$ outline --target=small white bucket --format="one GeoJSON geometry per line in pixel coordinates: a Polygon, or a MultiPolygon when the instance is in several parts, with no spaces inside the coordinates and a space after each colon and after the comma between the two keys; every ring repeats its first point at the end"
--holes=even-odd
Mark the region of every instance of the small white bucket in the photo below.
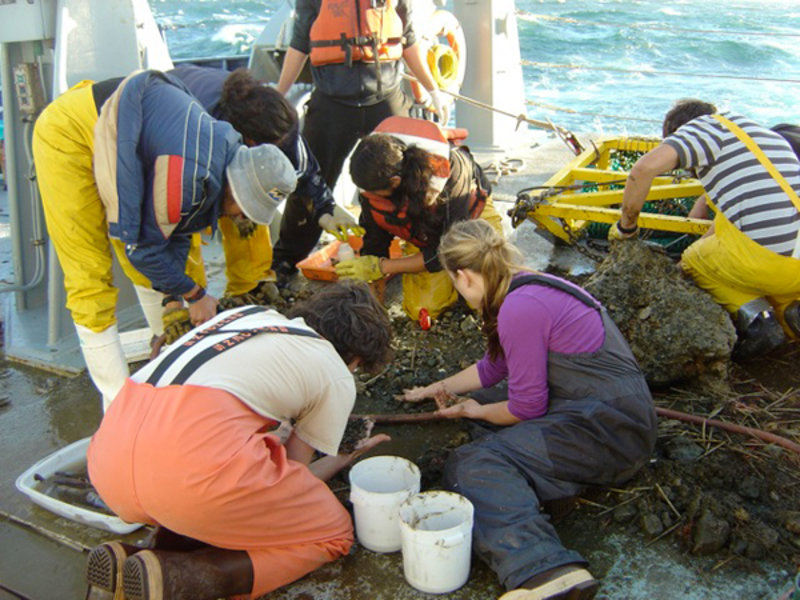
{"type": "Polygon", "coordinates": [[[400,505],[408,498],[419,492],[421,475],[417,466],[409,460],[395,456],[377,456],[360,461],[351,468],[349,475],[351,488],[350,499],[354,507],[354,516],[356,535],[360,544],[370,550],[383,553],[399,551],[401,547],[398,510],[400,505]]]}
{"type": "Polygon", "coordinates": [[[431,491],[415,495],[402,504],[399,510],[404,574],[408,583],[421,592],[440,594],[451,592],[463,586],[468,579],[470,570],[472,531],[474,508],[468,500],[459,494],[443,491],[431,491]]]}

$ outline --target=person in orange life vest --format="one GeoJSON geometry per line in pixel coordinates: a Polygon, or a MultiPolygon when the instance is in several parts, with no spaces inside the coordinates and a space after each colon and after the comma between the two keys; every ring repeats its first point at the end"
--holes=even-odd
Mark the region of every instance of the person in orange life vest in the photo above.
{"type": "MultiPolygon", "coordinates": [[[[281,93],[287,93],[309,58],[314,86],[305,116],[303,134],[320,165],[322,176],[330,188],[334,189],[346,158],[360,138],[369,133],[384,119],[393,115],[408,116],[412,101],[403,91],[403,62],[430,95],[440,122],[447,123],[447,107],[431,75],[423,48],[418,44],[414,24],[414,0],[350,0],[335,3],[327,0],[296,0],[293,36],[285,56],[277,88],[281,93]],[[360,23],[362,27],[355,31],[354,23],[360,23]],[[342,36],[348,41],[343,47],[342,36]]],[[[292,195],[287,202],[278,240],[274,247],[274,267],[280,281],[296,273],[295,263],[309,255],[319,239],[320,230],[311,208],[299,195],[292,195]]]]}
{"type": "Polygon", "coordinates": [[[433,318],[457,301],[458,295],[437,257],[439,241],[454,222],[482,217],[502,236],[502,222],[491,201],[491,188],[481,169],[466,147],[450,146],[440,128],[433,122],[405,117],[392,117],[379,125],[374,133],[361,140],[352,155],[350,165],[351,177],[360,190],[361,215],[360,224],[366,231],[360,257],[340,262],[336,267],[338,275],[372,282],[390,274],[403,273],[403,308],[412,319],[417,320],[421,309],[425,308],[433,318]],[[401,258],[388,258],[388,250],[394,236],[406,241],[406,255],[401,258]]]}
{"type": "Polygon", "coordinates": [[[126,597],[130,600],[208,600],[242,594],[258,598],[348,553],[353,541],[352,518],[324,482],[362,453],[389,439],[384,433],[364,439],[355,450],[339,448],[357,395],[352,370],[378,371],[391,357],[391,330],[387,314],[364,283],[334,283],[293,309],[288,317],[266,307],[248,306],[227,310],[180,338],[163,353],[128,379],[92,438],[87,455],[90,480],[108,506],[127,521],[154,524],[174,535],[157,535],[154,549],[143,550],[114,541],[94,548],[88,558],[89,599],[126,597]],[[271,432],[278,423],[292,422],[291,434],[283,441],[271,432]],[[327,455],[312,462],[315,452],[327,455]]]}

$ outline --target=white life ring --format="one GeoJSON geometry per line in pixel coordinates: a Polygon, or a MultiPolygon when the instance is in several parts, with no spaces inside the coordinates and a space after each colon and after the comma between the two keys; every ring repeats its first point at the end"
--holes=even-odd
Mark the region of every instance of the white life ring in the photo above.
{"type": "MultiPolygon", "coordinates": [[[[466,69],[466,40],[460,24],[456,18],[451,12],[444,10],[435,10],[427,22],[424,30],[420,35],[422,43],[427,46],[427,61],[432,75],[438,87],[454,93],[458,93],[463,82],[466,69]],[[443,44],[442,39],[447,42],[443,44]]],[[[422,102],[427,95],[418,83],[413,82],[411,86],[414,96],[418,102],[422,102]]]]}
{"type": "Polygon", "coordinates": [[[429,33],[426,37],[433,42],[428,50],[428,62],[433,76],[440,88],[446,89],[457,93],[463,82],[466,69],[466,40],[460,24],[456,18],[451,12],[444,10],[438,10],[433,13],[427,28],[429,33]],[[446,40],[446,44],[440,42],[440,38],[446,40]]]}

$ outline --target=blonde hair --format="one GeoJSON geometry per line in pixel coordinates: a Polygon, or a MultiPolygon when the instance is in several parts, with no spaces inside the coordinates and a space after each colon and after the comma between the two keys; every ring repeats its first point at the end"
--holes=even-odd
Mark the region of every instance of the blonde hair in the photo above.
{"type": "Polygon", "coordinates": [[[454,273],[460,269],[468,269],[482,276],[484,284],[484,294],[480,308],[483,319],[483,331],[487,338],[488,351],[491,358],[495,359],[503,355],[497,330],[497,316],[507,293],[513,276],[521,270],[528,270],[521,266],[522,256],[519,250],[512,244],[504,239],[489,223],[482,219],[477,219],[455,223],[442,238],[438,251],[439,261],[447,271],[454,273]]]}

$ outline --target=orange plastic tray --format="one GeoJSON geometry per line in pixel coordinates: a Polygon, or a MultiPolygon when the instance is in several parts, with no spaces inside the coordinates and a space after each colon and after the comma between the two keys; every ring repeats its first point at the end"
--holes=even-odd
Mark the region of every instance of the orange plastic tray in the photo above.
{"type": "MultiPolygon", "coordinates": [[[[305,259],[297,263],[297,266],[305,277],[309,279],[324,281],[337,281],[338,279],[332,260],[337,254],[342,242],[338,240],[334,241],[310,255],[305,259]]],[[[402,257],[401,239],[395,237],[390,245],[389,254],[389,258],[398,258],[402,257]]],[[[351,236],[349,240],[349,244],[357,253],[363,245],[363,241],[361,237],[351,236]]]]}

